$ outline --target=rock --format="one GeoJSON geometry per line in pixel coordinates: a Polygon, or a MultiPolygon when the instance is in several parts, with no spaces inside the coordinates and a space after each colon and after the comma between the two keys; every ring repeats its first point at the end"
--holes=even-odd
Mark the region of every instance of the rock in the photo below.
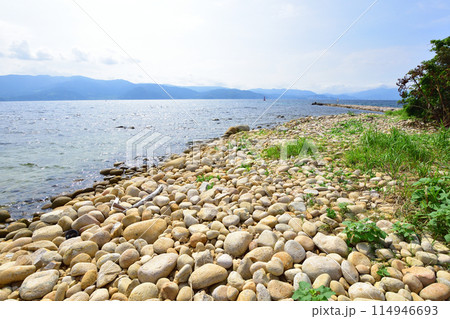
{"type": "Polygon", "coordinates": [[[305,233],[309,236],[311,237],[316,235],[317,231],[317,226],[314,224],[308,221],[306,221],[302,224],[302,228],[305,233]]]}
{"type": "Polygon", "coordinates": [[[227,215],[229,216],[225,216],[222,220],[222,222],[225,227],[234,226],[239,224],[240,220],[239,216],[235,215],[227,215]]]}
{"type": "Polygon", "coordinates": [[[166,282],[161,286],[160,293],[160,298],[164,300],[175,300],[179,290],[179,288],[177,284],[173,282],[166,282]]]}
{"type": "Polygon", "coordinates": [[[83,215],[78,218],[72,223],[71,228],[77,230],[75,231],[80,231],[80,229],[89,225],[100,225],[100,222],[94,217],[88,214],[84,214],[86,215],[83,215]]]}
{"type": "Polygon", "coordinates": [[[257,301],[256,294],[253,290],[248,289],[244,289],[239,295],[237,301],[257,301]]]}
{"type": "Polygon", "coordinates": [[[131,301],[144,301],[150,299],[157,298],[158,296],[158,289],[157,287],[154,283],[146,282],[139,285],[132,290],[130,294],[128,299],[131,301]]]}
{"type": "Polygon", "coordinates": [[[412,268],[403,269],[402,272],[404,275],[408,273],[410,273],[418,278],[421,282],[424,287],[428,286],[436,281],[436,276],[434,272],[434,271],[424,267],[410,267],[412,268]]]}
{"type": "Polygon", "coordinates": [[[363,265],[370,268],[371,267],[371,263],[369,258],[365,255],[357,251],[352,251],[348,256],[347,260],[355,266],[359,265],[363,265]]]}
{"type": "Polygon", "coordinates": [[[381,280],[381,282],[385,288],[385,290],[396,293],[401,289],[403,289],[405,285],[401,280],[395,278],[387,277],[383,277],[381,280]]]}
{"type": "Polygon", "coordinates": [[[270,295],[273,300],[279,300],[289,298],[291,298],[294,291],[294,290],[293,286],[287,283],[277,280],[271,280],[268,285],[267,289],[270,295]]]}
{"type": "Polygon", "coordinates": [[[293,259],[294,264],[295,263],[301,263],[305,258],[306,254],[305,250],[301,244],[294,240],[289,240],[285,243],[284,247],[284,251],[288,253],[293,259]]]}
{"type": "Polygon", "coordinates": [[[38,229],[33,232],[32,240],[35,242],[43,240],[46,240],[51,241],[57,237],[63,235],[63,231],[61,227],[58,225],[55,225],[51,226],[46,226],[38,229]]]}
{"type": "Polygon", "coordinates": [[[230,255],[226,254],[223,254],[219,256],[216,261],[217,265],[218,265],[226,269],[230,268],[233,264],[233,259],[230,255]]]}
{"type": "Polygon", "coordinates": [[[220,285],[213,290],[212,294],[211,294],[214,299],[214,301],[229,301],[227,293],[228,289],[228,287],[224,285],[220,285]]]}
{"type": "MultiPolygon", "coordinates": [[[[79,242],[76,242],[67,249],[63,255],[63,263],[66,265],[70,265],[71,262],[73,258],[79,254],[85,253],[91,257],[94,257],[96,252],[98,251],[98,247],[97,244],[91,241],[83,241],[79,242]]],[[[61,245],[60,248],[61,250],[61,245]]]]}
{"type": "Polygon", "coordinates": [[[170,199],[166,196],[157,195],[153,200],[153,203],[158,206],[161,207],[166,206],[170,201],[170,199]]]}
{"type": "Polygon", "coordinates": [[[293,202],[289,203],[287,207],[289,211],[294,212],[302,212],[306,211],[306,207],[304,203],[305,202],[301,202],[295,201],[293,202]]]}
{"type": "Polygon", "coordinates": [[[98,274],[97,273],[97,269],[90,269],[92,270],[88,270],[83,276],[81,280],[81,289],[83,290],[92,285],[94,285],[97,279],[98,274]]]}
{"type": "Polygon", "coordinates": [[[232,271],[228,276],[227,281],[228,285],[234,287],[240,291],[242,290],[242,289],[245,284],[245,280],[242,278],[241,274],[235,271],[232,271]]]}
{"type": "Polygon", "coordinates": [[[123,237],[127,240],[142,238],[149,244],[153,244],[159,236],[161,234],[165,231],[167,227],[167,223],[162,219],[151,219],[153,220],[148,220],[140,222],[135,223],[129,226],[125,229],[123,233],[123,237]]]}
{"type": "Polygon", "coordinates": [[[224,248],[226,253],[234,257],[238,257],[244,254],[247,250],[252,239],[252,235],[245,231],[239,231],[228,234],[224,242],[224,248]]]}
{"type": "Polygon", "coordinates": [[[410,290],[418,294],[423,288],[423,285],[419,278],[411,273],[406,273],[403,277],[402,279],[404,284],[407,284],[410,290]]]}
{"type": "Polygon", "coordinates": [[[259,261],[268,262],[272,257],[274,253],[274,251],[272,247],[259,247],[252,250],[244,256],[246,257],[244,258],[251,258],[255,260],[255,261],[259,261]]]}
{"type": "Polygon", "coordinates": [[[284,266],[282,261],[278,258],[273,257],[266,265],[266,268],[268,272],[275,276],[281,276],[284,272],[284,266]]]}
{"type": "Polygon", "coordinates": [[[328,273],[333,280],[338,280],[342,276],[342,272],[341,267],[336,261],[328,257],[318,256],[313,256],[308,258],[303,262],[302,271],[307,274],[313,282],[319,275],[324,273],[328,273]]]}
{"type": "Polygon", "coordinates": [[[20,297],[24,300],[34,300],[39,299],[43,297],[50,292],[51,292],[58,281],[59,277],[59,270],[47,270],[35,273],[27,277],[23,282],[19,289],[20,297]]]}
{"type": "Polygon", "coordinates": [[[287,206],[286,204],[279,203],[275,203],[269,207],[267,211],[269,215],[275,216],[278,215],[282,214],[286,212],[287,206]]]}
{"type": "Polygon", "coordinates": [[[226,269],[220,266],[213,264],[205,264],[199,268],[194,271],[191,275],[189,281],[193,289],[200,289],[208,287],[212,285],[220,282],[226,279],[228,275],[226,269]]]}
{"type": "Polygon", "coordinates": [[[341,296],[341,295],[345,296],[346,294],[345,288],[343,286],[340,282],[333,280],[332,279],[329,286],[332,291],[336,293],[337,296],[341,296]]]}
{"type": "Polygon", "coordinates": [[[138,277],[141,282],[148,282],[155,283],[161,278],[166,277],[172,272],[176,265],[177,261],[178,255],[174,253],[165,253],[154,257],[149,261],[139,268],[138,273],[138,277]]]}
{"type": "Polygon", "coordinates": [[[354,265],[347,260],[343,260],[341,264],[342,273],[344,277],[349,284],[349,285],[353,285],[355,283],[359,281],[359,274],[354,265]]]}
{"type": "Polygon", "coordinates": [[[233,126],[228,128],[226,132],[224,134],[225,137],[227,137],[231,135],[235,134],[242,131],[249,131],[250,129],[248,125],[239,125],[237,126],[233,126]]]}
{"type": "Polygon", "coordinates": [[[86,262],[81,262],[74,265],[71,270],[70,275],[74,277],[81,276],[83,275],[90,270],[97,270],[97,266],[95,264],[86,262]]]}
{"type": "Polygon", "coordinates": [[[425,300],[442,301],[447,300],[450,296],[450,287],[444,284],[440,283],[433,283],[423,289],[422,290],[419,295],[425,300]]]}
{"type": "Polygon", "coordinates": [[[415,255],[415,257],[421,261],[424,265],[434,265],[438,263],[438,256],[432,253],[421,251],[417,251],[415,255]]]}
{"type": "Polygon", "coordinates": [[[294,276],[293,285],[293,286],[295,290],[299,288],[299,283],[302,282],[306,282],[311,285],[311,281],[307,274],[302,272],[299,273],[298,273],[294,276]]]}
{"type": "Polygon", "coordinates": [[[171,167],[178,168],[182,168],[184,167],[186,162],[186,158],[185,157],[181,157],[164,163],[162,167],[165,168],[171,167]]]}
{"type": "Polygon", "coordinates": [[[89,301],[105,301],[109,300],[109,293],[107,289],[106,288],[102,288],[94,291],[91,295],[89,299],[89,301]]]}
{"type": "Polygon", "coordinates": [[[278,239],[277,235],[272,231],[270,230],[264,230],[260,235],[257,240],[258,247],[259,246],[266,246],[271,247],[273,248],[278,239]]]}
{"type": "Polygon", "coordinates": [[[269,292],[265,286],[263,284],[259,283],[256,287],[256,293],[257,301],[270,301],[272,300],[269,292]]]}
{"type": "Polygon", "coordinates": [[[190,301],[193,299],[194,293],[192,289],[188,286],[183,286],[179,291],[176,300],[179,301],[190,301]]]}
{"type": "Polygon", "coordinates": [[[81,291],[76,293],[70,297],[64,300],[67,301],[89,301],[89,296],[90,295],[83,291],[81,291]]]}
{"type": "Polygon", "coordinates": [[[407,299],[403,296],[397,293],[391,292],[387,292],[385,296],[386,297],[386,301],[410,301],[407,299]]]}
{"type": "Polygon", "coordinates": [[[328,254],[332,253],[336,253],[345,258],[348,254],[348,247],[344,240],[336,236],[327,236],[319,232],[314,236],[313,241],[314,243],[319,249],[328,254]]]}
{"type": "Polygon", "coordinates": [[[89,240],[96,243],[97,244],[99,248],[101,248],[112,239],[110,233],[104,230],[99,230],[101,231],[97,231],[89,240]]]}
{"type": "Polygon", "coordinates": [[[11,218],[11,215],[5,210],[0,210],[0,223],[3,223],[10,218],[11,218]]]}
{"type": "Polygon", "coordinates": [[[316,289],[322,286],[327,287],[331,286],[330,285],[331,279],[330,275],[326,274],[321,274],[315,279],[313,284],[312,285],[313,288],[316,289]]]}
{"type": "Polygon", "coordinates": [[[349,295],[352,300],[356,299],[357,298],[363,298],[371,300],[379,300],[384,301],[385,297],[383,293],[378,289],[368,283],[363,283],[359,282],[350,286],[348,290],[349,295]]]}
{"type": "Polygon", "coordinates": [[[6,285],[15,282],[23,281],[23,280],[36,271],[36,267],[33,265],[26,265],[22,266],[13,266],[4,270],[0,271],[0,286],[6,285]]]}
{"type": "Polygon", "coordinates": [[[121,255],[119,259],[119,263],[120,267],[126,269],[132,265],[134,263],[140,259],[140,255],[138,251],[136,249],[132,248],[125,250],[121,255]]]}
{"type": "Polygon", "coordinates": [[[197,215],[201,220],[206,221],[210,221],[214,220],[218,213],[218,211],[216,208],[208,207],[203,207],[198,213],[197,215]]]}
{"type": "Polygon", "coordinates": [[[63,196],[59,196],[61,197],[57,197],[52,203],[51,208],[53,209],[58,207],[63,206],[67,203],[71,201],[72,199],[71,197],[63,196]]]}
{"type": "Polygon", "coordinates": [[[121,270],[120,266],[110,260],[109,260],[103,264],[100,268],[100,269],[98,273],[97,284],[97,288],[100,288],[106,285],[112,281],[117,277],[121,270]]]}

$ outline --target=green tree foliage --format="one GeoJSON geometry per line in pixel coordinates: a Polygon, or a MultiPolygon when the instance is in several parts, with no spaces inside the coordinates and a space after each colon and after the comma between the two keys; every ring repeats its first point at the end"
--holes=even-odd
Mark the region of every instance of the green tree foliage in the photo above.
{"type": "Polygon", "coordinates": [[[430,60],[422,62],[422,64],[409,71],[403,78],[399,79],[397,83],[404,107],[408,115],[424,118],[426,120],[431,120],[439,122],[446,126],[450,126],[450,36],[442,40],[431,40],[432,47],[431,51],[437,54],[430,60]]]}

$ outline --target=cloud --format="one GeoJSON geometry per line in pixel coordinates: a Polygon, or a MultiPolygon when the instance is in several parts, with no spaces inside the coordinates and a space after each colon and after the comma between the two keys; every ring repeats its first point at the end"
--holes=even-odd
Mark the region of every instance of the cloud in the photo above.
{"type": "Polygon", "coordinates": [[[74,57],[76,62],[87,62],[89,59],[89,55],[85,52],[82,51],[77,48],[73,48],[72,50],[72,54],[74,57]]]}
{"type": "Polygon", "coordinates": [[[100,62],[104,64],[110,65],[114,65],[119,63],[119,61],[112,57],[102,57],[101,59],[100,57],[100,62]]]}
{"type": "Polygon", "coordinates": [[[20,42],[15,42],[11,44],[9,49],[11,53],[8,57],[23,60],[35,60],[40,61],[51,60],[53,59],[52,55],[44,50],[38,50],[35,54],[31,52],[29,45],[27,41],[24,41],[20,42]]]}

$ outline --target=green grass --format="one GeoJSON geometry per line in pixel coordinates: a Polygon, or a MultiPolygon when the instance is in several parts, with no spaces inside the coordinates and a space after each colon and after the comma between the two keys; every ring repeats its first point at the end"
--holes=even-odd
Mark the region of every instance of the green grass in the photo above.
{"type": "Polygon", "coordinates": [[[341,135],[345,133],[348,134],[354,134],[363,132],[365,128],[363,123],[361,120],[357,119],[350,119],[350,120],[337,123],[331,130],[330,132],[333,134],[337,135],[341,135]]]}
{"type": "Polygon", "coordinates": [[[346,162],[351,166],[361,169],[367,173],[371,173],[374,171],[381,171],[386,173],[396,179],[400,173],[409,172],[420,177],[426,176],[430,174],[437,168],[443,168],[448,169],[448,164],[450,160],[450,133],[449,129],[441,128],[438,132],[429,134],[409,134],[394,128],[388,133],[384,133],[371,129],[362,135],[358,145],[353,146],[345,155],[346,162]]]}
{"type": "Polygon", "coordinates": [[[261,154],[263,158],[272,159],[278,159],[282,157],[290,158],[291,157],[302,155],[308,156],[309,155],[314,155],[316,147],[313,143],[304,138],[300,138],[295,141],[277,145],[271,146],[263,150],[262,150],[261,154]]]}

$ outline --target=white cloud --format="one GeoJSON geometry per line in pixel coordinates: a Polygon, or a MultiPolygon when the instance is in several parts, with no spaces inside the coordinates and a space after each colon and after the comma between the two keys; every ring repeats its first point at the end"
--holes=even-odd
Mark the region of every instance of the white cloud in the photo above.
{"type": "Polygon", "coordinates": [[[25,60],[31,60],[44,61],[51,60],[53,59],[52,55],[45,50],[41,49],[33,53],[30,49],[28,42],[24,40],[24,41],[19,42],[15,42],[11,44],[9,49],[10,53],[9,57],[14,59],[25,60]]]}

